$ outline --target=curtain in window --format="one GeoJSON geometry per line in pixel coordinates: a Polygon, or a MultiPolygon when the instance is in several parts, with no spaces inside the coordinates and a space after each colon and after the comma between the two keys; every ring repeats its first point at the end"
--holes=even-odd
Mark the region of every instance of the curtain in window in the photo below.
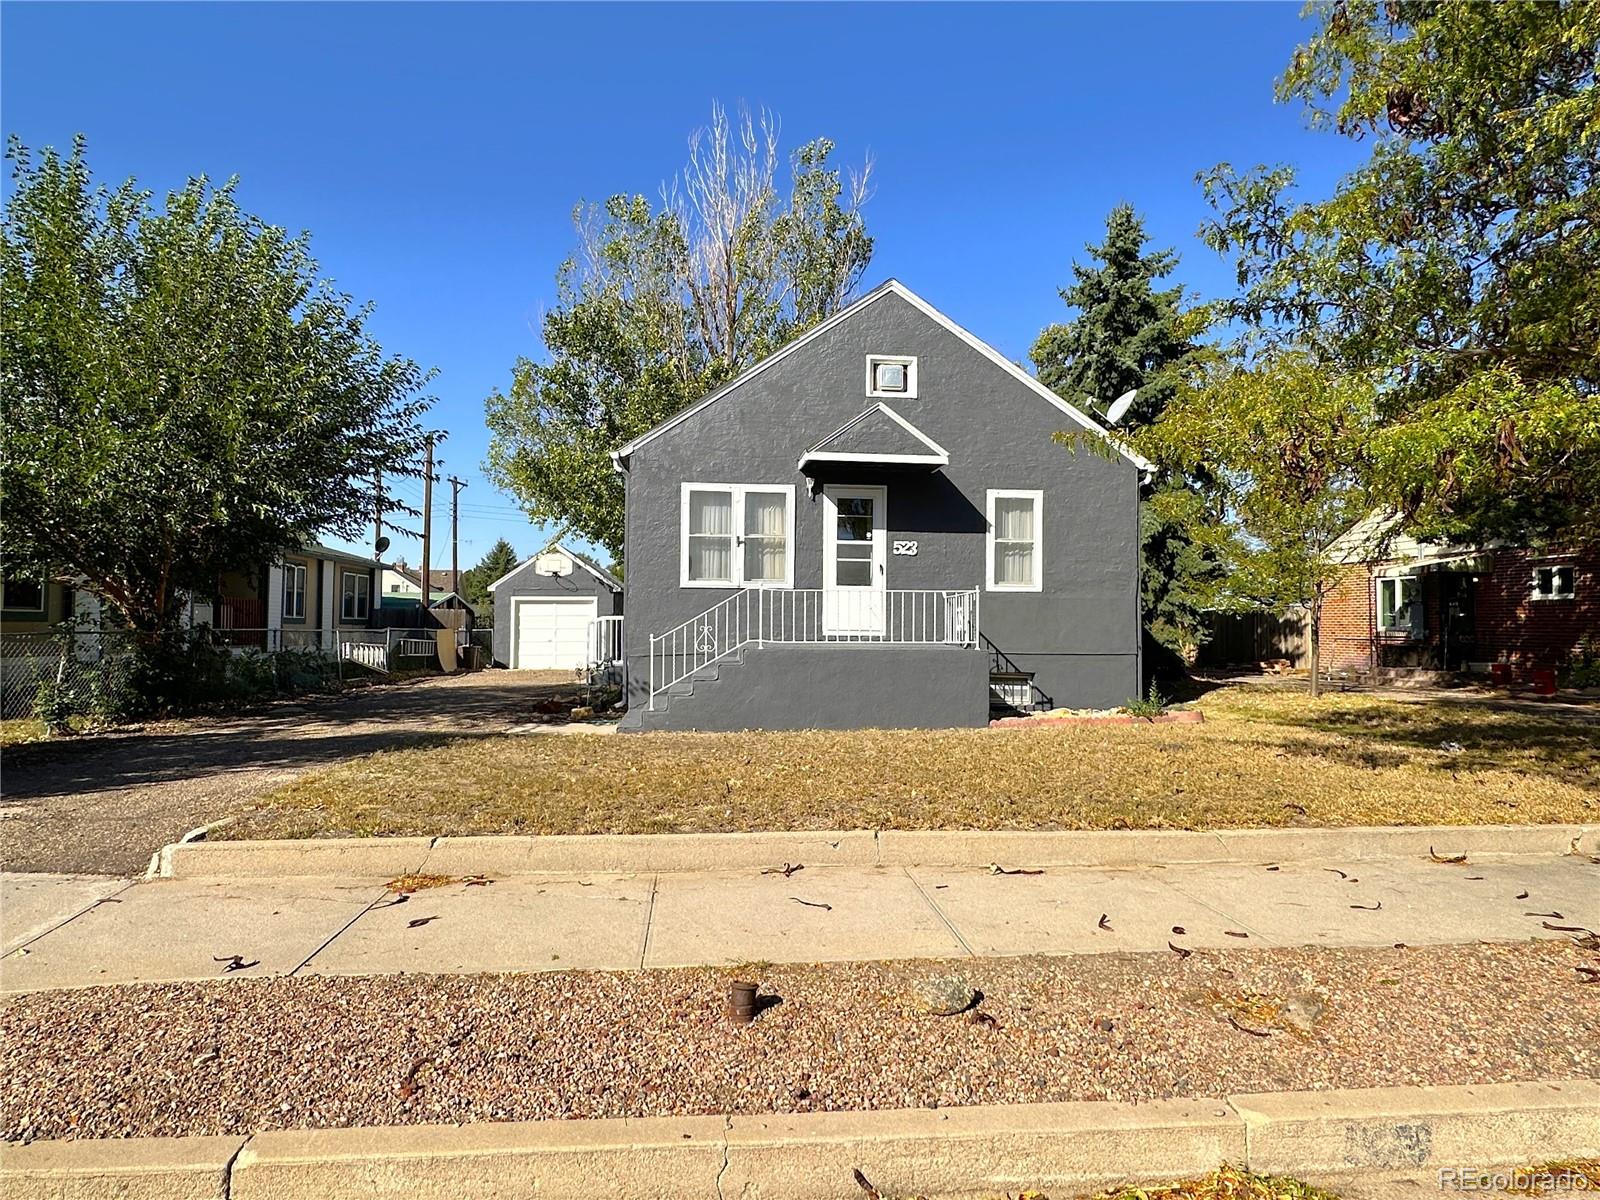
{"type": "Polygon", "coordinates": [[[733,555],[733,514],[732,497],[730,492],[693,491],[690,495],[688,550],[690,579],[698,581],[732,581],[733,555]]]}
{"type": "Polygon", "coordinates": [[[787,538],[787,495],[780,493],[748,492],[745,496],[744,578],[746,583],[782,582],[786,576],[787,538]]]}
{"type": "Polygon", "coordinates": [[[1029,585],[1033,584],[1035,522],[1034,501],[1028,498],[996,497],[994,505],[995,565],[996,585],[1029,585]]]}

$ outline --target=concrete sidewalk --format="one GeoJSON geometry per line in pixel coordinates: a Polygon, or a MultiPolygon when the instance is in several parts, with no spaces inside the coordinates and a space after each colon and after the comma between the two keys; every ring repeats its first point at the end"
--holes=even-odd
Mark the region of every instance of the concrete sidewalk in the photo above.
{"type": "Polygon", "coordinates": [[[994,874],[985,868],[809,866],[790,875],[756,869],[622,874],[526,874],[419,891],[397,903],[380,878],[183,878],[135,883],[79,877],[6,876],[0,881],[6,955],[0,962],[0,990],[10,992],[119,983],[306,974],[338,975],[641,968],[697,965],[1060,954],[1287,945],[1379,946],[1563,937],[1546,924],[1600,929],[1600,868],[1583,856],[1540,855],[1444,864],[1423,860],[1108,868],[1050,867],[1037,874],[994,874]]]}

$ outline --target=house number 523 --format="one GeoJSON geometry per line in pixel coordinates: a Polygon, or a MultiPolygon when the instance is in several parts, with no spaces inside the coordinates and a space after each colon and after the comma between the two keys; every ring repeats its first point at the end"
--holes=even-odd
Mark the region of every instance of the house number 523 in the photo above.
{"type": "Polygon", "coordinates": [[[918,552],[918,542],[914,540],[898,540],[893,542],[892,551],[895,556],[916,556],[918,552]]]}

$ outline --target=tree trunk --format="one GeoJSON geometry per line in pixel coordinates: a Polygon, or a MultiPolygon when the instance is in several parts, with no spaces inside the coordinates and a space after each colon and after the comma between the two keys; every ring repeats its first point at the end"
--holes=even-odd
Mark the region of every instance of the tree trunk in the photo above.
{"type": "Polygon", "coordinates": [[[1310,696],[1314,700],[1320,696],[1320,624],[1322,597],[1319,590],[1313,596],[1310,613],[1310,696]]]}

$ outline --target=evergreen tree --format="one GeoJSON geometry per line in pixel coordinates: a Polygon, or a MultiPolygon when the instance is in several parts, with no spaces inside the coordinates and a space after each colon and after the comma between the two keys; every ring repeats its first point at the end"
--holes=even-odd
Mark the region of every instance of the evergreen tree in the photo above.
{"type": "MultiPolygon", "coordinates": [[[[1059,294],[1080,315],[1068,323],[1051,325],[1042,331],[1030,352],[1039,380],[1065,398],[1103,417],[1111,401],[1136,388],[1138,397],[1118,425],[1131,431],[1150,425],[1176,395],[1184,372],[1194,366],[1204,351],[1198,341],[1206,326],[1204,312],[1184,307],[1182,288],[1157,286],[1178,266],[1176,251],[1150,249],[1143,221],[1129,204],[1120,204],[1109,213],[1104,243],[1086,246],[1091,263],[1073,263],[1074,282],[1059,294]]],[[[1141,505],[1141,535],[1143,544],[1142,603],[1148,641],[1151,662],[1157,673],[1172,673],[1204,638],[1204,600],[1220,569],[1213,552],[1193,542],[1173,516],[1192,483],[1182,475],[1162,474],[1154,490],[1168,502],[1141,505]]]]}
{"type": "Polygon", "coordinates": [[[1154,420],[1174,394],[1180,373],[1198,351],[1196,340],[1206,325],[1201,313],[1184,309],[1182,287],[1160,288],[1156,285],[1174,270],[1179,260],[1175,250],[1150,250],[1142,218],[1127,204],[1120,204],[1109,213],[1104,243],[1086,246],[1090,264],[1073,263],[1074,284],[1060,291],[1061,298],[1080,314],[1074,321],[1045,327],[1029,353],[1040,381],[1071,402],[1087,406],[1103,418],[1107,405],[1129,390],[1139,389],[1138,399],[1119,425],[1133,430],[1154,420]]]}
{"type": "Polygon", "coordinates": [[[481,625],[493,625],[493,603],[487,587],[511,571],[520,561],[510,542],[501,537],[490,549],[478,564],[461,573],[460,593],[472,604],[481,625]]]}

